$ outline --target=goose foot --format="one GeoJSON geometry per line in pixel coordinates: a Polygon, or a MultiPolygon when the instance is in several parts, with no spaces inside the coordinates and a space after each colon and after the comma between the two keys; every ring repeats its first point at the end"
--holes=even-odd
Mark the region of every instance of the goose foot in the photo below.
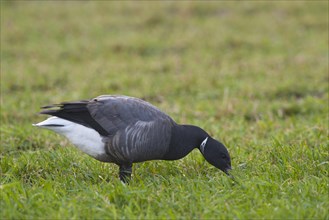
{"type": "Polygon", "coordinates": [[[123,165],[120,165],[119,172],[119,176],[120,180],[124,183],[128,183],[131,178],[132,170],[132,164],[127,164],[123,165]]]}

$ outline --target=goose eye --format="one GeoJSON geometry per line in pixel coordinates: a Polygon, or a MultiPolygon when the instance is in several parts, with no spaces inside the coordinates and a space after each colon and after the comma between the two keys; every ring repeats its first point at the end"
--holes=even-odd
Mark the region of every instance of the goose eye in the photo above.
{"type": "Polygon", "coordinates": [[[227,158],[225,154],[222,154],[221,157],[222,159],[226,159],[227,158]]]}

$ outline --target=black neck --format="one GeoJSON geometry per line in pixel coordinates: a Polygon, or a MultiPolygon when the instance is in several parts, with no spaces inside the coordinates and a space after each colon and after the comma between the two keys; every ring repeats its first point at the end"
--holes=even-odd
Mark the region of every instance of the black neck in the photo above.
{"type": "Polygon", "coordinates": [[[200,146],[201,142],[208,136],[209,136],[204,130],[196,126],[190,125],[175,125],[172,130],[171,142],[170,143],[169,150],[165,155],[163,159],[166,160],[174,160],[179,159],[185,156],[189,153],[195,148],[200,146]]]}

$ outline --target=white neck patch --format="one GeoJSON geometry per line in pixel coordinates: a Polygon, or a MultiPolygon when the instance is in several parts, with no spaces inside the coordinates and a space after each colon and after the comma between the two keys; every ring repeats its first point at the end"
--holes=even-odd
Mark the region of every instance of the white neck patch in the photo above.
{"type": "Polygon", "coordinates": [[[200,146],[200,151],[201,149],[202,154],[204,154],[204,149],[206,145],[208,138],[208,137],[204,139],[200,146]]]}

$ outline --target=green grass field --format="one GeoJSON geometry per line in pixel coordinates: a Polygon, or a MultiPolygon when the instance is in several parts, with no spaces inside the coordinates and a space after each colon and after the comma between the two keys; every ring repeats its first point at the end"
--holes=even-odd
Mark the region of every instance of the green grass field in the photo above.
{"type": "Polygon", "coordinates": [[[328,1],[318,1],[180,2],[81,2],[49,1],[25,2],[1,1],[1,166],[0,189],[1,219],[166,219],[329,219],[329,199],[328,82],[328,1]],[[40,106],[63,101],[92,98],[101,94],[123,94],[143,98],[165,111],[179,123],[199,125],[227,146],[232,157],[233,174],[239,182],[235,183],[224,174],[206,162],[197,149],[180,161],[153,161],[135,164],[132,183],[125,186],[118,180],[117,165],[101,163],[82,153],[57,134],[30,126],[46,118],[37,114],[40,106]]]}

